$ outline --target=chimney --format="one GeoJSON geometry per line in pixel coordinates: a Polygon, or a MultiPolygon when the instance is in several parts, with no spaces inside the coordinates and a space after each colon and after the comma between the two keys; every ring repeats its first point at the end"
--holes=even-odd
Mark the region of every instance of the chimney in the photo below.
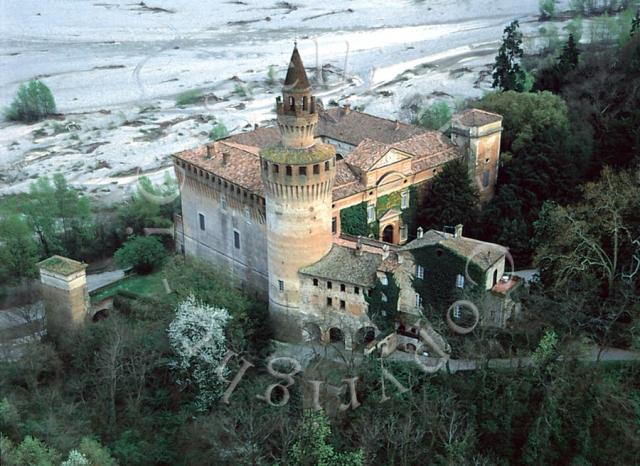
{"type": "Polygon", "coordinates": [[[343,113],[346,115],[350,113],[351,109],[351,105],[348,103],[343,105],[343,113]]]}
{"type": "Polygon", "coordinates": [[[422,227],[418,227],[417,232],[417,238],[422,238],[424,234],[424,231],[422,227]]]}
{"type": "Polygon", "coordinates": [[[399,130],[400,126],[400,124],[398,120],[395,120],[395,129],[396,131],[399,130]]]}
{"type": "Polygon", "coordinates": [[[358,236],[358,238],[356,244],[356,248],[355,252],[356,256],[361,256],[363,251],[362,250],[362,243],[361,236],[358,236]]]}
{"type": "Polygon", "coordinates": [[[388,258],[389,254],[389,246],[388,244],[384,244],[382,249],[383,249],[382,259],[384,260],[388,258]]]}
{"type": "Polygon", "coordinates": [[[457,238],[462,238],[463,226],[462,224],[457,224],[455,227],[455,233],[454,237],[457,238]]]}
{"type": "Polygon", "coordinates": [[[229,157],[230,154],[226,151],[223,151],[222,154],[222,165],[226,165],[228,161],[229,157]]]}

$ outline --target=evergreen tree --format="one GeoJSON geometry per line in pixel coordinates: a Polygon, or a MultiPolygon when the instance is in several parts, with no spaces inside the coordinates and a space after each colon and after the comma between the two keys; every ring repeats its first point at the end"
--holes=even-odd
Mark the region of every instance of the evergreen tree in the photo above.
{"type": "Polygon", "coordinates": [[[523,55],[522,42],[522,34],[519,28],[519,22],[515,19],[504,31],[503,42],[496,57],[495,63],[493,69],[493,82],[492,87],[501,89],[505,91],[510,90],[521,92],[525,89],[526,79],[526,73],[520,66],[518,62],[523,55]]]}
{"type": "Polygon", "coordinates": [[[419,216],[419,224],[425,227],[440,230],[446,225],[452,226],[461,223],[468,226],[476,225],[479,199],[477,189],[470,178],[468,169],[463,160],[457,160],[446,165],[441,172],[436,175],[419,216]]]}
{"type": "Polygon", "coordinates": [[[562,54],[560,55],[558,64],[563,71],[567,72],[577,67],[579,59],[579,51],[575,42],[573,34],[569,34],[567,42],[563,48],[562,54]]]}
{"type": "Polygon", "coordinates": [[[637,31],[638,32],[640,29],[640,9],[638,9],[635,16],[632,21],[631,31],[630,32],[630,36],[633,37],[637,31]]]}

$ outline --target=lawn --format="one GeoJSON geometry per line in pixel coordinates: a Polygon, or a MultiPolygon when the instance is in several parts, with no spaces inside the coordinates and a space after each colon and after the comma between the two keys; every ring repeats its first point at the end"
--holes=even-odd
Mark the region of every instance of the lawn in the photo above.
{"type": "Polygon", "coordinates": [[[100,290],[95,294],[91,296],[92,302],[97,302],[112,296],[119,290],[125,290],[138,295],[146,297],[155,297],[164,295],[166,292],[162,282],[163,275],[161,270],[147,275],[131,275],[119,281],[100,290]]]}

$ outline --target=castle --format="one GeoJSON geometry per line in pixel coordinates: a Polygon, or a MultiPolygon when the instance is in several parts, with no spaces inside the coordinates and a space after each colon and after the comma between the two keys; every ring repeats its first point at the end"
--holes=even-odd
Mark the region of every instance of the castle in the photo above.
{"type": "MultiPolygon", "coordinates": [[[[497,177],[502,116],[474,109],[455,116],[451,122],[451,136],[352,110],[349,106],[326,109],[316,100],[297,47],[294,47],[281,95],[276,99],[277,127],[263,127],[173,155],[176,173],[181,186],[182,215],[177,222],[177,243],[185,254],[204,258],[236,277],[242,286],[267,301],[277,338],[284,340],[345,341],[347,345],[374,336],[378,331],[367,312],[370,293],[384,274],[395,271],[401,275],[403,259],[418,232],[414,216],[417,201],[427,193],[429,182],[448,162],[463,158],[477,184],[483,203],[491,198],[497,177]]],[[[483,260],[483,271],[494,277],[490,289],[504,273],[504,248],[491,244],[492,261],[483,260]]],[[[418,313],[423,304],[407,280],[394,306],[418,313]]],[[[486,253],[476,253],[470,260],[476,261],[486,253]]],[[[461,233],[453,238],[469,242],[461,233]]]]}

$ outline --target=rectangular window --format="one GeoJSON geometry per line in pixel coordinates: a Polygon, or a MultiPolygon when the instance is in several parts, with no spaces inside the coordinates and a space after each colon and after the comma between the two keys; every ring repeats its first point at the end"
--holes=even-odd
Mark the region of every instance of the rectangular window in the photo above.
{"type": "Polygon", "coordinates": [[[329,171],[330,167],[330,165],[329,161],[326,161],[324,165],[324,167],[325,171],[329,171]]]}
{"type": "Polygon", "coordinates": [[[307,168],[306,166],[303,166],[299,167],[299,175],[304,176],[308,175],[307,174],[307,168]]]}
{"type": "Polygon", "coordinates": [[[405,209],[409,207],[409,192],[407,191],[405,191],[401,193],[401,209],[405,209]]]}
{"type": "Polygon", "coordinates": [[[406,241],[407,239],[407,228],[406,226],[402,226],[400,229],[400,240],[402,241],[406,241]]]}
{"type": "Polygon", "coordinates": [[[485,188],[489,186],[490,172],[487,170],[486,169],[483,173],[482,180],[482,186],[485,188]]]}
{"type": "Polygon", "coordinates": [[[286,166],[286,176],[292,176],[292,167],[290,166],[286,166]]]}
{"type": "Polygon", "coordinates": [[[238,231],[234,231],[234,246],[236,249],[240,249],[240,234],[238,231]]]}
{"type": "Polygon", "coordinates": [[[318,164],[314,164],[316,165],[313,165],[313,174],[317,175],[318,174],[320,173],[320,166],[318,164]]]}
{"type": "Polygon", "coordinates": [[[359,287],[354,287],[354,292],[355,294],[359,294],[360,292],[360,291],[359,287]]]}
{"type": "Polygon", "coordinates": [[[332,289],[332,283],[333,282],[329,281],[327,283],[327,289],[332,289]]]}
{"type": "Polygon", "coordinates": [[[274,174],[278,174],[279,172],[279,165],[275,164],[273,166],[273,172],[274,174]]]}
{"type": "Polygon", "coordinates": [[[314,278],[313,280],[313,284],[314,286],[318,286],[318,279],[314,278]]]}
{"type": "Polygon", "coordinates": [[[460,319],[461,315],[461,312],[459,304],[454,307],[453,317],[456,319],[460,319]]]}
{"type": "Polygon", "coordinates": [[[331,307],[332,305],[332,299],[331,297],[327,297],[327,306],[331,307]]]}
{"type": "Polygon", "coordinates": [[[464,275],[458,274],[456,277],[456,287],[460,288],[464,288],[464,283],[465,279],[464,275]]]}
{"type": "Polygon", "coordinates": [[[382,285],[387,286],[388,284],[388,279],[386,274],[385,274],[380,277],[380,281],[382,285]]]}
{"type": "Polygon", "coordinates": [[[376,219],[375,205],[371,204],[370,203],[367,207],[367,219],[369,223],[374,222],[376,219]]]}
{"type": "Polygon", "coordinates": [[[422,298],[419,293],[416,293],[415,296],[415,304],[418,308],[422,306],[422,298]]]}
{"type": "Polygon", "coordinates": [[[338,218],[334,217],[332,219],[332,234],[334,234],[334,236],[337,232],[337,219],[338,218]]]}
{"type": "Polygon", "coordinates": [[[283,280],[278,280],[278,283],[279,291],[282,292],[284,291],[284,284],[283,280]]]}
{"type": "Polygon", "coordinates": [[[340,285],[340,290],[341,292],[345,292],[346,290],[346,286],[343,284],[340,285]]]}
{"type": "Polygon", "coordinates": [[[346,302],[344,300],[340,300],[340,309],[345,309],[346,307],[346,302]]]}
{"type": "Polygon", "coordinates": [[[199,224],[200,230],[204,231],[205,229],[205,216],[202,214],[200,213],[198,214],[199,218],[199,224]]]}
{"type": "Polygon", "coordinates": [[[422,279],[424,278],[424,267],[417,264],[416,273],[417,278],[422,279]]]}
{"type": "Polygon", "coordinates": [[[226,198],[227,197],[223,196],[221,198],[221,209],[222,211],[226,211],[227,209],[227,205],[226,198]]]}

